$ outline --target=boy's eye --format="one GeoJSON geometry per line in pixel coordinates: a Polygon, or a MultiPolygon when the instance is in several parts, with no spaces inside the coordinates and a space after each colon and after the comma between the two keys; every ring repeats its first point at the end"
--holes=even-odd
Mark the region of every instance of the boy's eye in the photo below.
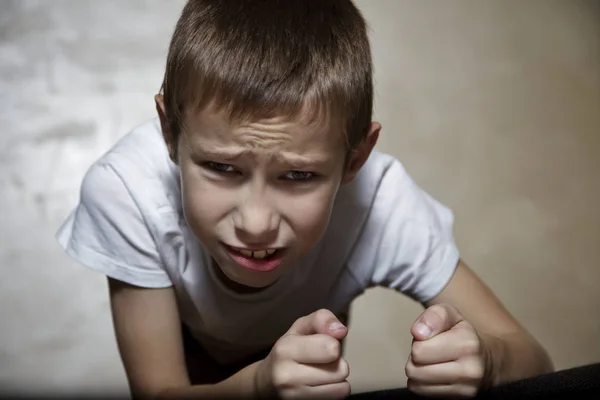
{"type": "Polygon", "coordinates": [[[207,162],[206,165],[211,169],[218,172],[226,173],[230,173],[235,171],[234,167],[232,165],[219,163],[217,162],[207,162]]]}
{"type": "Polygon", "coordinates": [[[299,181],[308,180],[314,177],[316,175],[312,172],[300,171],[289,171],[284,175],[285,179],[296,181],[299,181]]]}

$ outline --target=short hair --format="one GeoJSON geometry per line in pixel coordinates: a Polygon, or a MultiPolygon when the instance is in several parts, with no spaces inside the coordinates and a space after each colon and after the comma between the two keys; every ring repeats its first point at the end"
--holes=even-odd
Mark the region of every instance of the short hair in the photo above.
{"type": "Polygon", "coordinates": [[[167,122],[176,141],[184,127],[184,117],[189,110],[199,111],[211,104],[219,110],[226,110],[232,119],[266,118],[279,116],[302,117],[310,114],[314,121],[325,117],[328,124],[342,130],[347,150],[352,150],[365,139],[372,118],[373,92],[371,51],[368,36],[368,27],[361,13],[351,0],[189,0],[183,9],[170,42],[162,88],[167,122]]]}

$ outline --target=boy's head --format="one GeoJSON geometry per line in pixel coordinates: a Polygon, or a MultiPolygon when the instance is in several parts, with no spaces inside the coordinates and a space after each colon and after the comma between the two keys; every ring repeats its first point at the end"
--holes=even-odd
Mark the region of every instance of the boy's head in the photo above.
{"type": "Polygon", "coordinates": [[[155,96],[163,132],[172,160],[180,166],[184,212],[190,228],[211,253],[225,277],[241,285],[258,288],[268,286],[280,277],[288,266],[312,249],[325,231],[339,185],[351,181],[367,159],[377,139],[380,126],[371,122],[373,98],[371,54],[365,21],[351,0],[192,0],[187,3],[177,24],[170,46],[161,95],[155,96]]]}

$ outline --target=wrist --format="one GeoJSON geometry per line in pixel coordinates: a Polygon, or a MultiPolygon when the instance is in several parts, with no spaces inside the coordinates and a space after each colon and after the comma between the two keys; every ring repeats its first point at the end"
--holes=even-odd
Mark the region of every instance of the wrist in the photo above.
{"type": "Polygon", "coordinates": [[[214,385],[214,397],[243,398],[258,398],[264,396],[260,393],[261,387],[260,383],[261,383],[259,371],[262,360],[261,360],[247,366],[242,369],[227,379],[214,385]]]}
{"type": "Polygon", "coordinates": [[[541,345],[530,336],[522,332],[512,332],[498,336],[486,334],[480,336],[482,339],[482,352],[484,355],[486,371],[483,385],[490,387],[530,377],[549,372],[553,370],[551,359],[541,345]]]}
{"type": "Polygon", "coordinates": [[[261,398],[265,397],[265,386],[261,371],[264,360],[259,360],[261,361],[256,362],[248,367],[249,371],[249,384],[251,388],[250,392],[253,398],[261,398]]]}
{"type": "Polygon", "coordinates": [[[260,377],[260,367],[262,360],[249,365],[230,377],[224,380],[214,384],[205,384],[166,389],[162,391],[155,397],[167,399],[178,398],[253,398],[268,397],[262,388],[264,386],[260,377]]]}
{"type": "Polygon", "coordinates": [[[256,398],[261,397],[261,390],[260,367],[263,361],[260,360],[243,368],[230,378],[220,383],[231,387],[235,387],[235,392],[237,395],[241,395],[245,398],[256,398]]]}
{"type": "Polygon", "coordinates": [[[273,386],[269,384],[269,381],[265,375],[264,369],[266,368],[265,363],[267,363],[267,360],[261,360],[248,367],[251,387],[252,398],[276,398],[277,396],[273,386]]]}
{"type": "Polygon", "coordinates": [[[479,389],[483,391],[488,389],[501,383],[501,378],[500,378],[503,362],[506,352],[506,344],[502,339],[492,335],[485,334],[480,335],[482,344],[482,355],[484,360],[485,370],[484,376],[479,389]]]}

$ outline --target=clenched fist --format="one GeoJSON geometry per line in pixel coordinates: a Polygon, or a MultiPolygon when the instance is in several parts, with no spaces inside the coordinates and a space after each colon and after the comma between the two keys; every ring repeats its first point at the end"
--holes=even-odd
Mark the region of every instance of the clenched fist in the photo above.
{"type": "Polygon", "coordinates": [[[276,342],[271,352],[258,366],[256,374],[256,384],[258,395],[262,397],[293,398],[342,398],[350,395],[350,383],[346,380],[349,375],[349,367],[347,363],[341,356],[341,340],[347,335],[348,330],[329,310],[319,310],[296,321],[285,335],[276,342]]]}
{"type": "Polygon", "coordinates": [[[425,310],[411,327],[411,332],[414,338],[410,356],[406,365],[406,374],[408,378],[408,389],[419,395],[433,397],[472,397],[477,394],[486,375],[487,355],[480,337],[473,326],[464,319],[455,307],[448,305],[434,305],[425,310]]]}

